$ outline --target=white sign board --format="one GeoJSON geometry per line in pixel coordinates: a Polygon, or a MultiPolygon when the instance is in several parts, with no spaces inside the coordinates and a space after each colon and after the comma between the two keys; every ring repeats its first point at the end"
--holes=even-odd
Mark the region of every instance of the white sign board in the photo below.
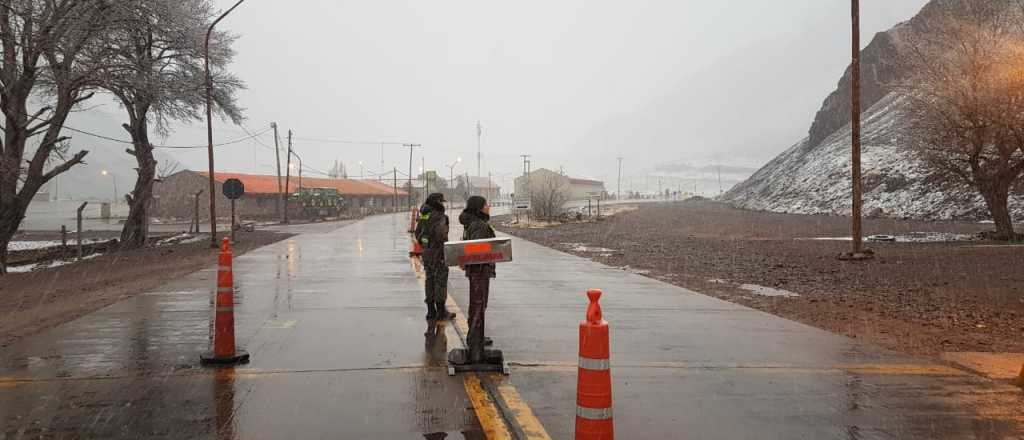
{"type": "Polygon", "coordinates": [[[530,210],[531,208],[530,200],[515,200],[513,204],[513,208],[517,210],[530,210]]]}

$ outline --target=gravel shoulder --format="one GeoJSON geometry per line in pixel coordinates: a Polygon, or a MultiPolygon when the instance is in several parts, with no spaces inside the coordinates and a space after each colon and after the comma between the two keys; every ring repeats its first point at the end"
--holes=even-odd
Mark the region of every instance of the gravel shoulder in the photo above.
{"type": "MultiPolygon", "coordinates": [[[[893,243],[874,242],[867,245],[876,252],[875,260],[843,263],[835,258],[850,247],[849,241],[812,240],[816,238],[849,236],[849,219],[835,216],[813,216],[744,211],[711,201],[646,204],[598,222],[569,223],[542,228],[519,228],[504,224],[507,218],[494,221],[500,230],[524,239],[807,324],[910,354],[934,356],[946,352],[1024,352],[1024,247],[983,241],[893,243]]],[[[971,235],[990,229],[986,224],[908,221],[888,219],[866,219],[865,234],[901,235],[921,232],[971,235]]]]}
{"type": "MultiPolygon", "coordinates": [[[[6,346],[21,338],[41,332],[185,275],[215,264],[218,250],[211,249],[207,240],[185,243],[105,254],[69,265],[22,273],[13,273],[0,277],[0,342],[0,347],[6,346]]],[[[236,256],[266,245],[288,238],[293,234],[268,231],[257,231],[240,234],[232,250],[236,256]]]]}

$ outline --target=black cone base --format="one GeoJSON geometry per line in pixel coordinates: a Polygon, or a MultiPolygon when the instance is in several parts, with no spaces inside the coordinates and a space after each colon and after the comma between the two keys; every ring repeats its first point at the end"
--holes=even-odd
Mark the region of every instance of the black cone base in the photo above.
{"type": "Polygon", "coordinates": [[[235,356],[223,357],[217,357],[211,352],[205,352],[200,355],[201,364],[208,365],[226,365],[243,364],[248,363],[250,357],[249,353],[243,350],[236,350],[235,356]]]}

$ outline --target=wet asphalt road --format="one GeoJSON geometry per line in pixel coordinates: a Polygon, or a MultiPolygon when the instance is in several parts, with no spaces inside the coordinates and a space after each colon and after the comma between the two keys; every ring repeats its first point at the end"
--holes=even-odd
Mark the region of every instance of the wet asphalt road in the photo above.
{"type": "Polygon", "coordinates": [[[407,224],[396,216],[376,217],[338,229],[338,225],[306,225],[291,228],[304,234],[235,259],[237,341],[252,354],[251,364],[224,370],[200,367],[198,355],[209,345],[210,300],[215,281],[214,267],[111,306],[0,351],[0,439],[43,438],[364,439],[483,439],[461,379],[447,376],[443,361],[451,331],[430,332],[423,316],[422,293],[408,260],[407,224]]]}
{"type": "MultiPolygon", "coordinates": [[[[444,351],[461,343],[451,326],[431,330],[423,319],[422,292],[408,259],[407,216],[372,217],[343,227],[322,224],[289,227],[302,234],[235,259],[237,339],[253,355],[250,365],[221,370],[199,367],[198,354],[209,344],[210,299],[216,273],[210,268],[0,350],[0,439],[42,438],[395,439],[484,439],[483,429],[461,377],[448,377],[443,368],[444,351]]],[[[553,439],[572,439],[577,355],[577,327],[585,312],[587,287],[602,288],[605,317],[611,324],[616,429],[620,439],[961,439],[1019,438],[1024,400],[1018,388],[984,380],[955,369],[861,345],[845,338],[515,239],[515,262],[501,266],[492,288],[487,330],[512,364],[512,376],[484,378],[516,391],[553,439]]],[[[465,311],[467,285],[459,270],[452,271],[450,292],[465,311]]],[[[505,414],[515,425],[518,415],[505,414]]]]}
{"type": "MultiPolygon", "coordinates": [[[[516,387],[553,439],[572,439],[579,322],[585,318],[587,288],[602,288],[604,318],[610,322],[615,424],[620,439],[974,439],[1024,438],[1024,398],[1019,388],[983,379],[943,365],[882,350],[856,341],[628,272],[514,238],[514,262],[500,265],[491,290],[487,321],[489,334],[513,366],[506,383],[516,387]]],[[[451,290],[460,304],[468,304],[468,283],[462,274],[451,277],[451,290]]],[[[461,237],[461,229],[453,229],[451,237],[461,237]]]]}

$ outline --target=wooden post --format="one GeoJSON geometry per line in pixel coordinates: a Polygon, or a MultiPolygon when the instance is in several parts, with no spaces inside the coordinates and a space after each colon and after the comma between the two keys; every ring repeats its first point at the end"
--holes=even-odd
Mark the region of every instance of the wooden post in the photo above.
{"type": "Polygon", "coordinates": [[[83,202],[77,210],[77,227],[76,231],[77,241],[77,252],[79,260],[83,257],[83,244],[82,240],[83,218],[82,214],[85,207],[87,206],[88,202],[83,202]]]}
{"type": "Polygon", "coordinates": [[[66,249],[67,247],[67,229],[65,225],[61,225],[61,233],[62,249],[66,249]]]}
{"type": "Polygon", "coordinates": [[[200,231],[199,199],[200,195],[204,192],[201,189],[194,194],[195,199],[194,216],[195,233],[198,234],[202,231],[200,231]]]}
{"type": "Polygon", "coordinates": [[[601,200],[599,199],[597,199],[597,204],[596,202],[597,208],[597,218],[600,219],[601,217],[601,200]]]}

